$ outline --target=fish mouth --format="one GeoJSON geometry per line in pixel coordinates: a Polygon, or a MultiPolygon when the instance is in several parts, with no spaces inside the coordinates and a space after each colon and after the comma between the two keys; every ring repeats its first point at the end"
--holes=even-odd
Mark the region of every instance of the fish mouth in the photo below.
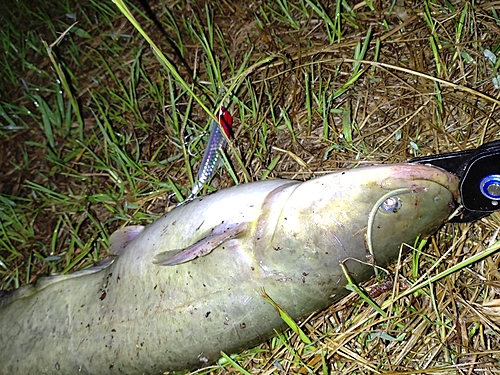
{"type": "Polygon", "coordinates": [[[407,163],[403,164],[393,164],[393,170],[390,177],[384,179],[381,184],[384,189],[393,190],[391,189],[418,187],[418,181],[430,181],[438,184],[449,190],[456,202],[460,202],[460,190],[459,192],[460,179],[456,175],[441,168],[435,166],[420,164],[414,164],[407,163]]]}

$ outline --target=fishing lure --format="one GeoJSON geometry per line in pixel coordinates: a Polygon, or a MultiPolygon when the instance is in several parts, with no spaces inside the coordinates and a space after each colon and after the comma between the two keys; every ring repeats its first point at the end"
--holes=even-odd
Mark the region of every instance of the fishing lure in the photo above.
{"type": "Polygon", "coordinates": [[[214,175],[221,161],[221,152],[225,147],[227,143],[226,139],[222,133],[222,128],[227,137],[232,136],[232,130],[233,120],[230,114],[225,107],[222,106],[219,111],[218,120],[221,126],[219,126],[215,120],[212,120],[210,126],[210,132],[209,136],[201,164],[198,172],[197,177],[191,192],[186,201],[194,199],[202,189],[211,179],[214,175]]]}

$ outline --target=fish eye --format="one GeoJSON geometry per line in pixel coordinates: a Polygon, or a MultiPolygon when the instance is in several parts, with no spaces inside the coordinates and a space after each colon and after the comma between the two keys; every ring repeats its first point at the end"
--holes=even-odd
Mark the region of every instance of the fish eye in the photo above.
{"type": "Polygon", "coordinates": [[[380,210],[385,213],[394,213],[398,212],[401,208],[402,206],[402,202],[400,198],[396,196],[394,196],[385,200],[380,206],[380,210]]]}

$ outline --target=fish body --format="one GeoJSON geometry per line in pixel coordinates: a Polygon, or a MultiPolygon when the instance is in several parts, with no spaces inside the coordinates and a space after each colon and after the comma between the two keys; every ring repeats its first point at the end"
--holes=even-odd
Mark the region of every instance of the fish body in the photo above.
{"type": "Polygon", "coordinates": [[[375,211],[371,236],[374,257],[377,264],[383,266],[397,257],[402,243],[412,244],[416,237],[430,234],[445,222],[453,210],[458,194],[458,178],[437,168],[420,165],[401,164],[361,168],[327,175],[305,182],[278,180],[256,182],[225,189],[176,208],[147,227],[135,227],[118,231],[110,240],[117,256],[92,268],[69,275],[41,278],[36,284],[21,288],[0,300],[0,374],[160,374],[164,372],[197,368],[217,361],[221,351],[232,353],[262,342],[284,327],[282,319],[271,305],[262,298],[262,289],[296,320],[328,306],[346,294],[346,278],[340,266],[342,261],[355,282],[362,282],[373,275],[365,238],[369,215],[375,211]],[[158,263],[158,254],[192,249],[194,244],[204,250],[196,257],[179,264],[164,266],[158,263]],[[398,200],[398,207],[392,210],[383,210],[376,207],[385,196],[398,200]]]}

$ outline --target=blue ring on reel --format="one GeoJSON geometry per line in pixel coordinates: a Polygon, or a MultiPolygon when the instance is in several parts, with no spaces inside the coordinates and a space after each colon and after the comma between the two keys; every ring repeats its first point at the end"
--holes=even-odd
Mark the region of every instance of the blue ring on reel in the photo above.
{"type": "Polygon", "coordinates": [[[486,197],[493,200],[500,200],[500,175],[489,175],[485,177],[481,180],[480,185],[479,187],[482,194],[486,197]],[[498,186],[498,193],[496,194],[491,194],[488,190],[490,186],[491,186],[494,185],[498,186]]]}

